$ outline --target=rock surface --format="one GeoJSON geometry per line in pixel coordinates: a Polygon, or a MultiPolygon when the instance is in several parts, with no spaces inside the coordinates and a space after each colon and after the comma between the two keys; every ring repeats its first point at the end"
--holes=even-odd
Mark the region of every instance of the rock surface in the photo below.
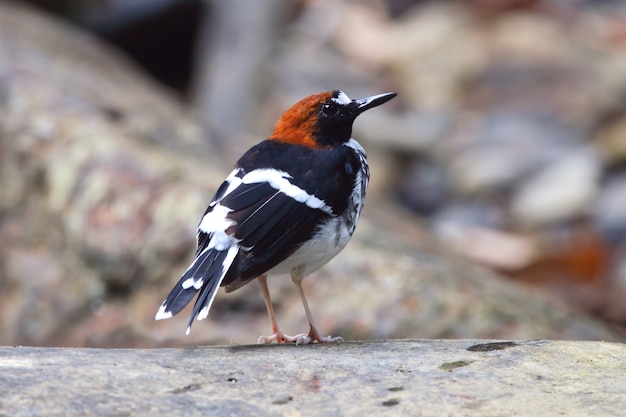
{"type": "Polygon", "coordinates": [[[359,415],[482,416],[614,416],[626,407],[626,377],[623,360],[626,355],[626,345],[600,342],[508,341],[463,340],[453,341],[423,340],[397,340],[303,346],[285,345],[263,346],[231,346],[146,350],[61,349],[18,347],[0,348],[0,413],[17,417],[39,415],[87,415],[110,416],[136,415],[201,416],[213,415],[236,416],[355,416],[359,415]]]}

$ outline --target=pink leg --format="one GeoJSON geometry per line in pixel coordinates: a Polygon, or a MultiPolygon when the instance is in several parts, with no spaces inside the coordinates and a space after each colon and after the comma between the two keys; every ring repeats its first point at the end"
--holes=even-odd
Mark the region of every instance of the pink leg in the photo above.
{"type": "Polygon", "coordinates": [[[304,307],[310,327],[309,335],[297,335],[296,344],[308,344],[317,341],[318,343],[341,342],[345,339],[341,337],[321,336],[310,310],[301,285],[303,278],[302,270],[301,267],[292,269],[291,276],[292,280],[296,286],[304,307]]]}
{"type": "Polygon", "coordinates": [[[273,334],[269,336],[260,336],[258,340],[258,344],[268,344],[273,342],[280,343],[290,343],[297,342],[304,337],[308,337],[304,334],[299,334],[294,336],[290,336],[282,332],[279,328],[277,324],[267,284],[267,275],[263,275],[257,278],[261,286],[265,303],[272,327],[273,334]]]}

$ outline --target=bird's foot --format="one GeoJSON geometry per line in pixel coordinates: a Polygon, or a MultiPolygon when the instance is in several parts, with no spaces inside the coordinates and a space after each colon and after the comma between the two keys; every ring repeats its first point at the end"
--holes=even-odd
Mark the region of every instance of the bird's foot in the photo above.
{"type": "Polygon", "coordinates": [[[315,342],[320,343],[337,343],[345,341],[342,337],[321,336],[315,327],[312,327],[307,335],[303,333],[292,336],[286,334],[279,329],[276,329],[275,333],[269,336],[260,336],[257,343],[260,344],[268,344],[275,343],[279,344],[290,343],[294,343],[297,345],[307,345],[315,342]]]}
{"type": "Polygon", "coordinates": [[[281,330],[277,330],[275,333],[269,336],[260,336],[257,343],[260,344],[265,344],[278,343],[276,344],[290,343],[303,344],[298,342],[303,338],[309,337],[305,334],[299,334],[292,336],[285,334],[281,330]]]}
{"type": "Polygon", "coordinates": [[[323,343],[335,343],[342,342],[345,340],[341,337],[335,337],[329,336],[321,337],[314,337],[307,335],[302,334],[296,341],[296,345],[302,345],[309,344],[314,342],[323,343]]]}
{"type": "Polygon", "coordinates": [[[316,328],[312,326],[308,335],[302,334],[296,341],[296,345],[300,345],[309,344],[314,342],[323,343],[337,343],[345,341],[342,337],[321,336],[316,328]]]}

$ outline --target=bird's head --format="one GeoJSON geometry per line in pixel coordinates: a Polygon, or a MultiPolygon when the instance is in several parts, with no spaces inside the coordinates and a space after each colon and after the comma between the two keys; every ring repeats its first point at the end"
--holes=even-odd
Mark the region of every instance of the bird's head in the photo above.
{"type": "Polygon", "coordinates": [[[350,139],[352,132],[352,125],[357,116],[366,110],[380,105],[390,100],[398,94],[394,92],[390,92],[355,100],[350,99],[343,91],[335,90],[312,95],[301,100],[283,113],[275,127],[270,139],[309,147],[322,148],[345,143],[350,139]]]}

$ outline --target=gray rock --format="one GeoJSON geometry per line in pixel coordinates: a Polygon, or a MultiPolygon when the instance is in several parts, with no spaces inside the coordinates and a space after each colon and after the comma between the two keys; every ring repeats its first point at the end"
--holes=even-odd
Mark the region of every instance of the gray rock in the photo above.
{"type": "Polygon", "coordinates": [[[440,341],[436,340],[397,340],[302,346],[231,346],[152,350],[59,349],[19,347],[0,348],[0,409],[3,414],[17,417],[41,415],[52,416],[83,415],[113,416],[130,415],[205,416],[355,416],[359,415],[482,416],[544,416],[561,415],[586,417],[616,415],[626,407],[626,374],[623,369],[626,345],[601,342],[507,341],[481,340],[440,341]]]}

